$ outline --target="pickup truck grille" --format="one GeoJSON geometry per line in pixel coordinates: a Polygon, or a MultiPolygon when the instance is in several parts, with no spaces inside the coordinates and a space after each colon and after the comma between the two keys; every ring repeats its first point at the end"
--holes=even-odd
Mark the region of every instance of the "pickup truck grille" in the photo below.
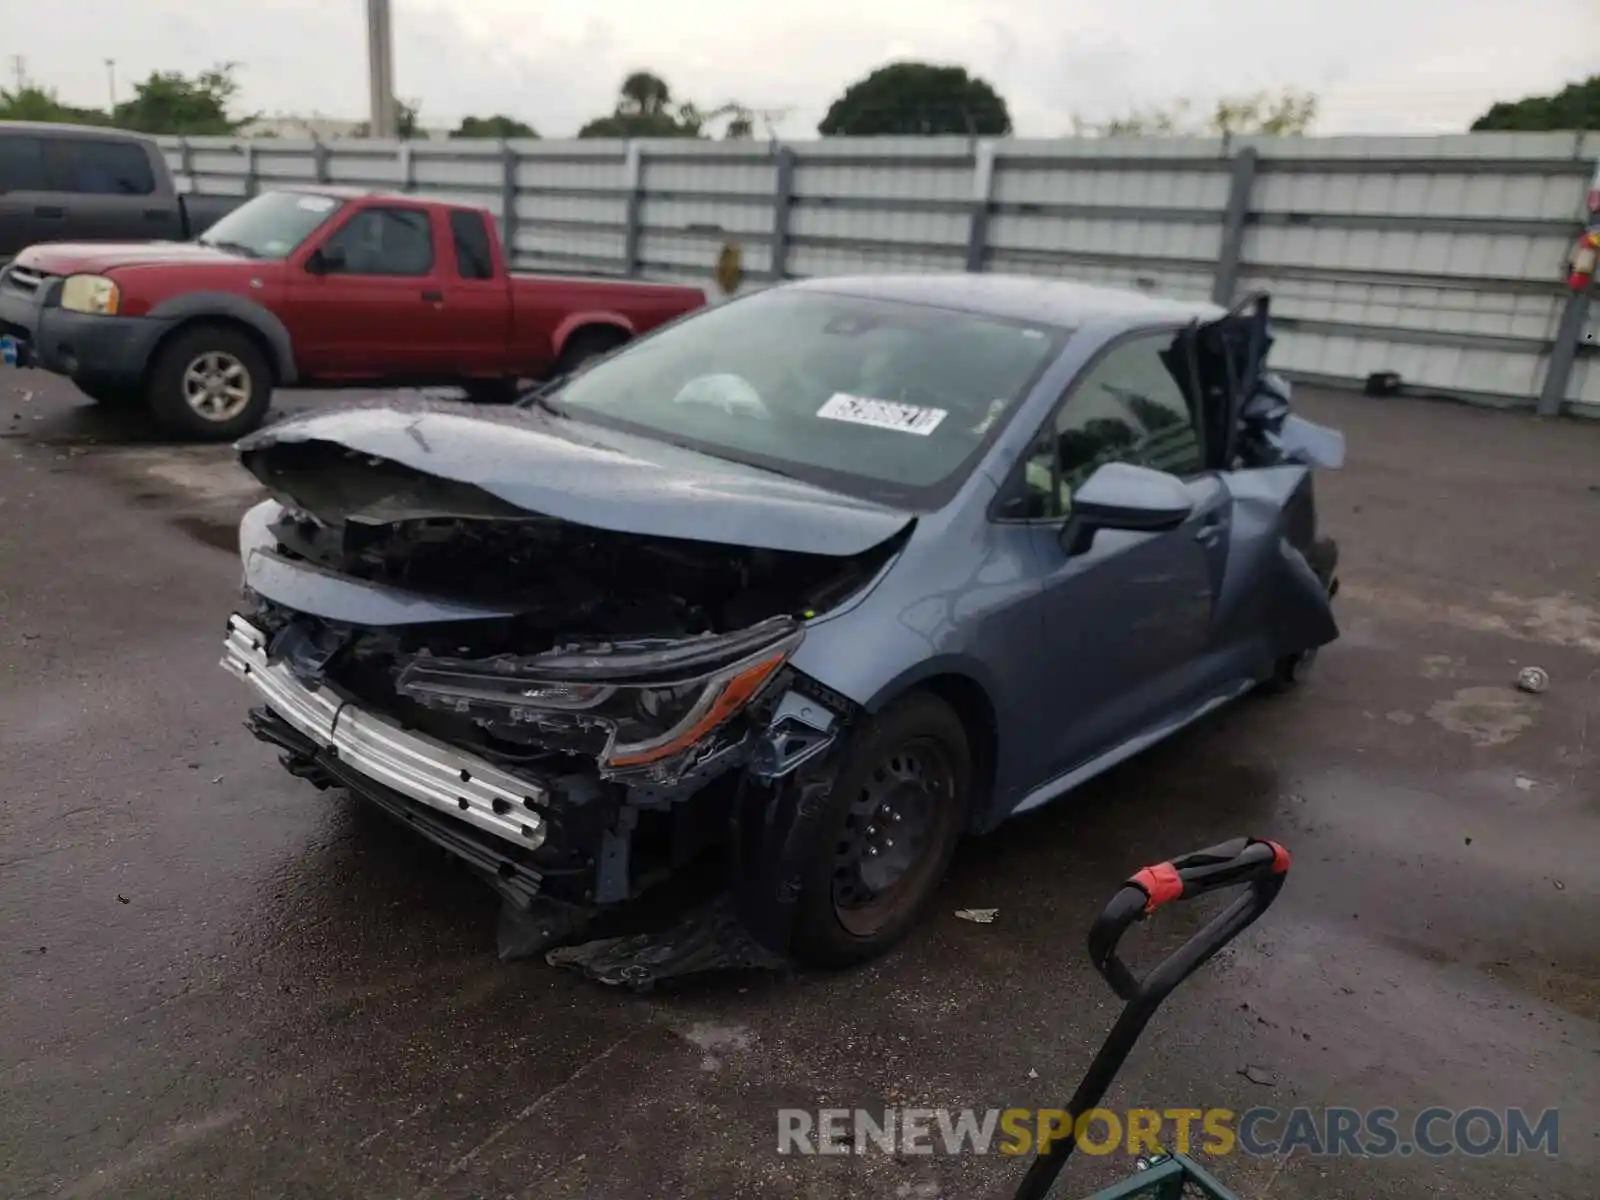
{"type": "Polygon", "coordinates": [[[47,273],[39,272],[13,266],[4,272],[3,277],[5,289],[17,292],[23,295],[33,297],[53,276],[47,273]]]}

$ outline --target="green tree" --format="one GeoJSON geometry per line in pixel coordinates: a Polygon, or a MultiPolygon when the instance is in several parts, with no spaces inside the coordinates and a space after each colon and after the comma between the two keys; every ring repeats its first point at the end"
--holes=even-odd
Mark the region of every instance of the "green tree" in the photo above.
{"type": "Polygon", "coordinates": [[[459,127],[448,135],[453,139],[530,139],[540,137],[535,129],[523,122],[502,114],[497,114],[486,118],[470,116],[464,118],[459,127]]]}
{"type": "Polygon", "coordinates": [[[191,79],[178,72],[154,72],[144,81],[134,85],[134,97],[115,106],[111,121],[119,127],[151,134],[186,135],[231,135],[255,118],[230,116],[230,107],[238,94],[239,86],[234,77],[236,64],[224,63],[191,79]]]}
{"type": "Polygon", "coordinates": [[[1261,92],[1218,99],[1207,117],[1196,118],[1192,101],[1182,99],[1162,107],[1137,110],[1101,123],[1090,123],[1074,116],[1073,133],[1082,136],[1144,136],[1148,137],[1242,135],[1290,136],[1306,134],[1314,122],[1320,105],[1316,95],[1287,88],[1279,93],[1261,92]]]}
{"type": "Polygon", "coordinates": [[[1010,134],[1012,127],[1006,103],[986,81],[968,74],[963,67],[901,61],[881,67],[850,86],[830,107],[817,129],[822,136],[907,135],[958,134],[996,136],[1010,134]]]}
{"type": "Polygon", "coordinates": [[[653,138],[700,137],[707,117],[690,102],[675,104],[669,87],[661,77],[649,71],[636,71],[627,76],[620,87],[617,101],[612,113],[589,121],[577,133],[578,138],[653,138]]]}
{"type": "Polygon", "coordinates": [[[629,74],[624,80],[619,91],[617,113],[646,116],[661,115],[667,112],[672,100],[670,89],[664,79],[650,71],[637,71],[629,74]]]}
{"type": "Polygon", "coordinates": [[[1532,96],[1513,102],[1497,102],[1470,125],[1471,131],[1587,131],[1600,130],[1600,73],[1585,80],[1569,84],[1557,93],[1547,96],[1532,96]]]}
{"type": "Polygon", "coordinates": [[[0,90],[0,120],[5,120],[92,125],[107,125],[111,118],[105,111],[75,107],[61,103],[54,91],[28,85],[14,91],[0,90]]]}

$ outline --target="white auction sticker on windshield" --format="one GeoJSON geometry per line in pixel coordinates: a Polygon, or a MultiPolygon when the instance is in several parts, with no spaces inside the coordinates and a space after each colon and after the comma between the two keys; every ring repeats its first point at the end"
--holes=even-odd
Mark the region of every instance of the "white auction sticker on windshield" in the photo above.
{"type": "Polygon", "coordinates": [[[299,199],[297,207],[303,210],[315,213],[324,213],[334,208],[334,201],[328,197],[318,196],[306,196],[299,199]]]}
{"type": "Polygon", "coordinates": [[[932,433],[948,415],[946,410],[919,406],[835,392],[816,413],[818,418],[926,436],[932,433]]]}

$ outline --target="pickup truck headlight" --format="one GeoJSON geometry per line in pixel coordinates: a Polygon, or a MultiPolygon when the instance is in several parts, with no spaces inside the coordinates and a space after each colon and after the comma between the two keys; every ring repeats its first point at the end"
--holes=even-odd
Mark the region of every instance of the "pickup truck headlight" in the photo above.
{"type": "Polygon", "coordinates": [[[66,310],[90,314],[111,315],[117,313],[120,301],[120,292],[117,284],[108,278],[90,275],[75,275],[68,278],[63,285],[59,305],[66,310]]]}
{"type": "Polygon", "coordinates": [[[668,760],[695,746],[761,694],[798,647],[803,635],[796,632],[715,668],[647,682],[605,681],[560,681],[519,672],[514,662],[505,659],[474,662],[418,657],[403,669],[397,680],[398,691],[421,703],[487,722],[565,730],[597,727],[606,731],[606,747],[599,757],[603,769],[628,770],[668,760]]]}

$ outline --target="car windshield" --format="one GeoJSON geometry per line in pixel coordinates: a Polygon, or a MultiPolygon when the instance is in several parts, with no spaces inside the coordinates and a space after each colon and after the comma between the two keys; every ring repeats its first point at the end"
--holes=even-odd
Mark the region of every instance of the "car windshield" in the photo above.
{"type": "Polygon", "coordinates": [[[1071,334],[1061,328],[924,305],[799,289],[774,289],[705,310],[590,366],[554,394],[554,405],[567,415],[764,468],[856,496],[913,508],[935,508],[960,486],[984,448],[1071,334]]]}
{"type": "Polygon", "coordinates": [[[253,258],[284,259],[341,207],[343,202],[333,197],[315,194],[274,191],[259,195],[220,219],[196,239],[199,243],[253,258]]]}

